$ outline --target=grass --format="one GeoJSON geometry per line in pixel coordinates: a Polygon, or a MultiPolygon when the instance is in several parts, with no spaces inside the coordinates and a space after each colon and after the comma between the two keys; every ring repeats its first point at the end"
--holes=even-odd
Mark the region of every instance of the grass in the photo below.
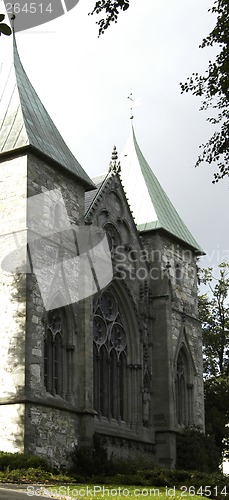
{"type": "Polygon", "coordinates": [[[78,500],[82,499],[93,500],[109,500],[113,499],[118,500],[127,500],[132,499],[140,500],[147,499],[174,500],[200,500],[201,496],[193,494],[193,490],[188,491],[188,490],[175,487],[171,488],[167,487],[163,488],[138,486],[127,486],[109,485],[77,484],[75,485],[67,485],[51,487],[41,487],[37,490],[36,487],[28,487],[32,489],[29,491],[37,495],[42,494],[46,496],[51,495],[54,497],[64,498],[78,500]]]}

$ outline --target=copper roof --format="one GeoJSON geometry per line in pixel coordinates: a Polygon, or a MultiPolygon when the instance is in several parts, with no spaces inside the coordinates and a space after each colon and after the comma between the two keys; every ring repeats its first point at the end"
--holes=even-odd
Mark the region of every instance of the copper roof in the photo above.
{"type": "Polygon", "coordinates": [[[94,186],[91,180],[69,149],[46,110],[33,87],[22,65],[16,45],[15,36],[9,38],[9,43],[12,43],[13,37],[13,52],[10,59],[5,53],[5,61],[1,64],[0,71],[0,155],[21,149],[21,148],[30,147],[39,154],[54,162],[68,171],[84,183],[86,189],[92,189],[94,186]]]}
{"type": "Polygon", "coordinates": [[[120,174],[124,189],[126,191],[130,207],[133,213],[137,227],[140,232],[144,232],[159,229],[164,230],[193,248],[200,254],[203,254],[203,251],[196,241],[179,215],[144,157],[137,142],[133,126],[132,128],[128,144],[121,160],[121,170],[120,174]]]}

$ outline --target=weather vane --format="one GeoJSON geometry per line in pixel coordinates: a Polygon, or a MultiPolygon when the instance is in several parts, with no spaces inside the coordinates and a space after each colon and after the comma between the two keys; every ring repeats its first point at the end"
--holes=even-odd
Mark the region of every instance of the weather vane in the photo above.
{"type": "Polygon", "coordinates": [[[131,92],[130,94],[127,98],[131,101],[131,105],[130,109],[131,113],[130,119],[133,120],[134,116],[133,115],[133,104],[132,104],[134,101],[133,96],[132,98],[133,94],[131,92]]]}
{"type": "Polygon", "coordinates": [[[14,34],[15,33],[14,24],[15,24],[14,22],[16,18],[14,6],[14,4],[12,4],[12,15],[10,19],[11,19],[12,30],[14,34]]]}

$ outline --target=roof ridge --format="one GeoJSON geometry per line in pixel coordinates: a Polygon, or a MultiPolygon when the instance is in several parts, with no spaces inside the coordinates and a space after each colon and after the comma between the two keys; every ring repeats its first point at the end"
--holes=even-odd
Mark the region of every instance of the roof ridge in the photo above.
{"type": "MultiPolygon", "coordinates": [[[[101,192],[105,186],[106,182],[112,178],[113,177],[112,172],[109,171],[101,182],[97,190],[95,190],[95,194],[88,207],[85,213],[85,218],[87,218],[92,210],[95,203],[99,196],[100,196],[101,192]]],[[[89,195],[89,192],[88,193],[89,195]]]]}

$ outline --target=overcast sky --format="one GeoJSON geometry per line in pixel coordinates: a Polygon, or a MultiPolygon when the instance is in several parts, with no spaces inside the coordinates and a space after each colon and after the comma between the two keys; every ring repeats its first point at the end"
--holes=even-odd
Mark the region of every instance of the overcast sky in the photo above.
{"type": "Polygon", "coordinates": [[[179,83],[195,72],[205,71],[209,59],[214,56],[211,49],[200,49],[199,44],[214,25],[214,16],[208,12],[210,0],[132,0],[129,10],[121,14],[117,23],[112,26],[99,39],[95,16],[88,16],[96,0],[79,0],[78,5],[67,14],[42,26],[17,34],[17,42],[21,60],[28,75],[42,101],[71,150],[88,174],[92,177],[107,171],[114,143],[121,154],[128,137],[130,124],[130,111],[127,96],[132,92],[139,105],[134,108],[134,126],[138,142],[145,157],[181,216],[207,255],[204,265],[214,265],[229,256],[228,229],[228,195],[229,183],[226,179],[215,185],[211,184],[214,168],[207,165],[194,168],[200,144],[206,141],[213,132],[213,126],[206,122],[206,115],[198,110],[200,105],[199,99],[188,94],[181,95],[179,83]]]}

